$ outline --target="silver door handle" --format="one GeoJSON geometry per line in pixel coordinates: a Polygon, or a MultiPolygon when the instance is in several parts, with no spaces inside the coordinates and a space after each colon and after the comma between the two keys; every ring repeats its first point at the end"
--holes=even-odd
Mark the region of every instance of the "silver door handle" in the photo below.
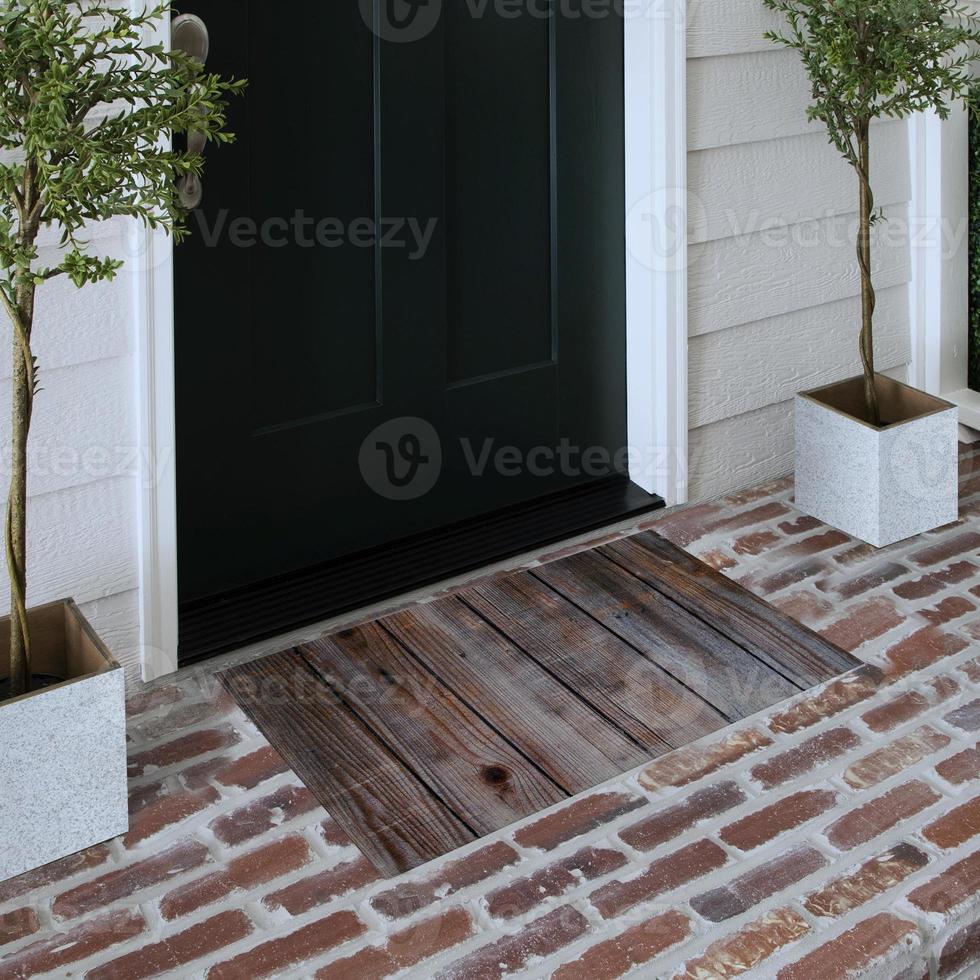
{"type": "MultiPolygon", "coordinates": [[[[171,47],[182,52],[204,67],[209,53],[210,43],[208,28],[201,18],[193,14],[181,14],[171,21],[171,47]]],[[[193,210],[201,205],[203,198],[203,187],[201,179],[197,175],[190,174],[181,178],[178,184],[178,195],[181,205],[188,210],[193,210]]],[[[201,155],[206,147],[207,140],[203,131],[190,129],[187,134],[188,154],[201,155]]]]}

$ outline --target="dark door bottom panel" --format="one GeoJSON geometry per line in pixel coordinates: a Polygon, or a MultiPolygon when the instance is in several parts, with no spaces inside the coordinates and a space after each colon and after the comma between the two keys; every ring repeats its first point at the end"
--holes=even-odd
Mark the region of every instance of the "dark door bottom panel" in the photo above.
{"type": "Polygon", "coordinates": [[[463,522],[222,594],[181,603],[179,661],[182,666],[455,576],[663,507],[663,500],[646,492],[621,475],[551,495],[463,522]]]}

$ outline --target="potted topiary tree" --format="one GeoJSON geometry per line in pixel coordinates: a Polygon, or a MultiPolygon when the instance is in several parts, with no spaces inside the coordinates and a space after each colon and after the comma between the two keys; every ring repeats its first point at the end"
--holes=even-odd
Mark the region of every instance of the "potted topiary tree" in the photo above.
{"type": "Polygon", "coordinates": [[[202,170],[203,157],[169,150],[165,137],[192,129],[220,142],[232,138],[223,131],[227,96],[242,86],[204,73],[198,61],[145,42],[147,31],[170,13],[167,3],[137,14],[113,0],[6,0],[0,11],[0,302],[13,327],[11,482],[6,515],[5,547],[11,594],[11,615],[0,621],[0,648],[9,650],[9,670],[0,669],[0,881],[125,831],[128,826],[123,672],[71,600],[28,609],[27,518],[28,439],[40,372],[32,348],[36,297],[53,278],[66,275],[77,287],[112,278],[123,263],[97,255],[81,237],[87,224],[125,216],[180,237],[184,227],[177,182],[202,170]]]}
{"type": "Polygon", "coordinates": [[[883,117],[903,118],[917,111],[933,109],[946,119],[951,100],[967,97],[971,83],[970,63],[976,57],[977,23],[956,0],[764,0],[766,6],[787,16],[788,31],[767,33],[769,39],[799,52],[813,89],[808,118],[826,125],[829,138],[856,173],[859,195],[857,259],[861,283],[861,328],[858,342],[863,375],[796,396],[796,505],[802,510],[878,547],[957,520],[957,412],[952,405],[875,372],[873,329],[875,304],[872,270],[872,228],[883,216],[876,210],[871,178],[872,122],[883,117]]]}

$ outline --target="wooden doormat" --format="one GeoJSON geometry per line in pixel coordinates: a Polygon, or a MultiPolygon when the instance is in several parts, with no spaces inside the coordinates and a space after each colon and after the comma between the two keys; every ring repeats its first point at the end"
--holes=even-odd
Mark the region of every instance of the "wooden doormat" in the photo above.
{"type": "Polygon", "coordinates": [[[457,593],[221,673],[224,685],[336,821],[385,877],[402,873],[856,667],[858,661],[654,533],[648,532],[525,571],[489,578],[457,593]]]}

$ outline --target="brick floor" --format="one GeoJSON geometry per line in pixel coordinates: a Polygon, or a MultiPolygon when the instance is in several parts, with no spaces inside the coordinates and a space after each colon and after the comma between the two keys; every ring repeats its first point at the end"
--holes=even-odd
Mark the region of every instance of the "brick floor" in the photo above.
{"type": "Polygon", "coordinates": [[[848,675],[395,881],[382,882],[206,671],[197,670],[133,695],[129,704],[132,830],[124,837],[0,885],[0,979],[31,976],[255,978],[269,976],[333,978],[554,976],[597,979],[630,973],[656,978],[969,977],[980,975],[980,485],[980,448],[962,448],[962,520],[956,525],[877,552],[793,511],[790,480],[666,515],[656,522],[659,531],[852,651],[865,665],[848,675]]]}

